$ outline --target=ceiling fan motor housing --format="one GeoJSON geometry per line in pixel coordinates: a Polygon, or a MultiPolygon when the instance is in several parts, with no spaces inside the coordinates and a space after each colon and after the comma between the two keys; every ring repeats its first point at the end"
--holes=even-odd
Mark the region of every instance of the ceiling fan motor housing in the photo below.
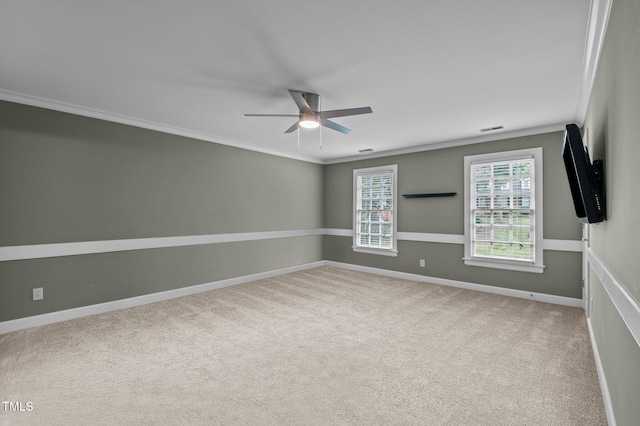
{"type": "Polygon", "coordinates": [[[318,94],[312,93],[302,93],[302,95],[305,100],[311,109],[312,111],[316,112],[320,111],[320,97],[318,94]]]}

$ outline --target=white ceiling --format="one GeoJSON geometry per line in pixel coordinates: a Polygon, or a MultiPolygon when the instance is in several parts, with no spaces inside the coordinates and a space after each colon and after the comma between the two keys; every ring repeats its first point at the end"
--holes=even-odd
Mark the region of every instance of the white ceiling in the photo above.
{"type": "Polygon", "coordinates": [[[579,121],[580,100],[585,90],[585,56],[591,0],[418,0],[414,1],[344,0],[234,0],[163,0],[56,0],[0,0],[0,98],[127,123],[322,163],[356,155],[358,150],[372,148],[377,153],[419,149],[446,142],[463,143],[549,129],[560,129],[563,123],[579,121]],[[298,113],[287,89],[316,92],[322,96],[322,110],[370,106],[374,114],[333,119],[354,131],[349,136],[323,128],[321,150],[318,130],[300,132],[300,149],[297,133],[283,134],[296,119],[244,117],[244,113],[298,113]],[[505,129],[488,136],[479,129],[502,125],[505,129]]]}

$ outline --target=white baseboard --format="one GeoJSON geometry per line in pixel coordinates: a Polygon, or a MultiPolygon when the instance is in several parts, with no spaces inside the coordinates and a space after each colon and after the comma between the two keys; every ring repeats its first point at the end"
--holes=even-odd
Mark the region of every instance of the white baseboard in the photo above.
{"type": "Polygon", "coordinates": [[[3,334],[28,328],[50,324],[97,314],[133,307],[171,299],[226,287],[294,272],[324,265],[324,260],[311,263],[248,275],[207,283],[139,296],[55,312],[27,317],[8,321],[0,322],[0,334],[3,334]]]}
{"type": "Polygon", "coordinates": [[[582,299],[573,298],[532,292],[472,283],[408,273],[350,264],[331,261],[325,261],[327,265],[347,269],[397,278],[430,283],[460,288],[477,291],[531,300],[548,303],[574,307],[583,308],[583,303],[582,299]]]}
{"type": "Polygon", "coordinates": [[[318,261],[311,263],[207,283],[139,296],[108,302],[11,320],[0,323],[0,334],[6,333],[78,318],[147,304],[199,293],[225,287],[249,282],[321,266],[330,266],[404,279],[437,284],[531,300],[555,304],[583,308],[582,300],[571,298],[491,286],[408,273],[330,261],[318,261]]]}
{"type": "Polygon", "coordinates": [[[587,323],[593,352],[602,394],[607,420],[609,426],[616,426],[615,418],[611,399],[605,374],[592,327],[590,318],[587,318],[587,323]]]}

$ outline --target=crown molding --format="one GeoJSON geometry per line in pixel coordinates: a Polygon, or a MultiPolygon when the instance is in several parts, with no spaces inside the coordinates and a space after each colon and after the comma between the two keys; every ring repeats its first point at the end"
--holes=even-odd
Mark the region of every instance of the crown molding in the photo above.
{"type": "Polygon", "coordinates": [[[358,155],[339,158],[335,159],[325,160],[324,164],[332,164],[365,160],[365,159],[387,157],[420,152],[461,146],[513,138],[547,133],[565,130],[566,123],[558,123],[549,125],[537,127],[478,136],[468,138],[458,139],[393,150],[383,151],[368,155],[358,155]]]}
{"type": "Polygon", "coordinates": [[[406,154],[492,141],[564,130],[564,123],[481,136],[434,143],[394,150],[382,151],[367,156],[359,155],[325,160],[307,156],[296,155],[254,146],[238,141],[227,139],[190,130],[118,114],[48,99],[13,92],[0,89],[0,100],[22,104],[81,116],[103,120],[146,129],[238,148],[311,163],[324,165],[406,154]]]}
{"type": "Polygon", "coordinates": [[[581,128],[584,124],[593,86],[609,20],[612,4],[612,0],[591,0],[591,5],[585,42],[585,47],[583,63],[583,73],[581,78],[580,91],[576,114],[576,122],[581,128]]]}
{"type": "Polygon", "coordinates": [[[0,100],[12,102],[56,111],[123,124],[136,127],[214,143],[291,159],[319,164],[323,164],[322,160],[307,156],[291,154],[255,146],[246,143],[186,129],[128,116],[44,98],[27,95],[0,89],[0,100]]]}

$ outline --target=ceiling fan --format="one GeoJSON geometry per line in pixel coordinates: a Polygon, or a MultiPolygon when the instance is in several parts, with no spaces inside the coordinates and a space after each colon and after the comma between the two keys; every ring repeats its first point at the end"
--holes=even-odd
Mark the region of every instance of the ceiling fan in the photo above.
{"type": "Polygon", "coordinates": [[[291,133],[298,129],[299,126],[306,128],[316,128],[321,125],[345,134],[348,134],[351,130],[328,119],[331,118],[372,113],[372,109],[369,107],[354,108],[335,110],[320,111],[320,95],[313,93],[290,90],[288,91],[299,109],[299,114],[245,114],[245,116],[252,117],[298,117],[298,121],[285,131],[285,133],[291,133]]]}

